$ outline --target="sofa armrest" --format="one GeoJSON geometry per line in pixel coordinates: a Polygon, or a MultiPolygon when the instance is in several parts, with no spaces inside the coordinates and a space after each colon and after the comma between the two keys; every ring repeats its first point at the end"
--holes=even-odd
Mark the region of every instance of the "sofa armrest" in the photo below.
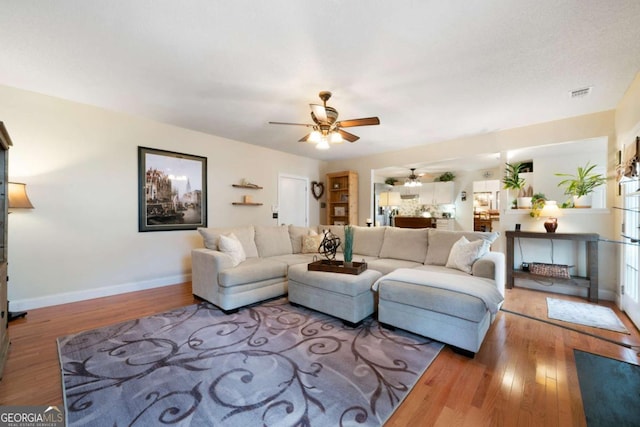
{"type": "Polygon", "coordinates": [[[233,267],[233,262],[230,256],[219,251],[204,248],[192,249],[192,293],[197,296],[213,303],[217,304],[219,299],[218,295],[219,287],[218,277],[220,272],[225,269],[233,267]]]}
{"type": "Polygon", "coordinates": [[[504,297],[505,289],[505,257],[503,253],[491,251],[479,259],[472,265],[472,273],[474,276],[487,278],[495,281],[498,290],[504,297]]]}

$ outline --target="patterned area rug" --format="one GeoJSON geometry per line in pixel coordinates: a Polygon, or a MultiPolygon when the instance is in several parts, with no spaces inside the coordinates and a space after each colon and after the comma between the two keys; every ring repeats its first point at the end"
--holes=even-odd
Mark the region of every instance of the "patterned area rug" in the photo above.
{"type": "Polygon", "coordinates": [[[629,334],[628,330],[614,312],[609,308],[593,304],[581,303],[551,298],[547,298],[548,316],[550,318],[583,325],[629,334]]]}
{"type": "Polygon", "coordinates": [[[442,344],[400,330],[392,331],[381,328],[375,320],[368,318],[357,329],[344,326],[340,320],[307,309],[290,306],[285,298],[240,310],[236,315],[226,315],[206,302],[145,318],[58,338],[68,422],[73,426],[175,425],[260,426],[338,426],[342,425],[379,426],[387,420],[442,348],[442,344]]]}

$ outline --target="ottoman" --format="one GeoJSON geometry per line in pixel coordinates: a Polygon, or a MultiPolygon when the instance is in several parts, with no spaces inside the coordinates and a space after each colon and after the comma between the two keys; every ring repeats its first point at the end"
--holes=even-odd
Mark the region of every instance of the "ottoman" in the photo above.
{"type": "Polygon", "coordinates": [[[306,264],[298,264],[290,267],[288,271],[288,297],[290,302],[342,319],[347,325],[355,326],[374,312],[374,292],[370,289],[373,283],[383,274],[374,270],[366,270],[358,275],[316,271],[309,271],[306,264]]]}

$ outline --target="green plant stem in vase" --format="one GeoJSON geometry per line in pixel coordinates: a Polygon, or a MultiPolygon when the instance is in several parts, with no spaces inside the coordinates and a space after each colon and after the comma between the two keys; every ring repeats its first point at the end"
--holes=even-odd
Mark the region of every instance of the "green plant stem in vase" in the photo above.
{"type": "Polygon", "coordinates": [[[343,253],[344,257],[345,266],[350,266],[352,262],[353,246],[354,234],[354,230],[351,225],[347,225],[344,229],[345,236],[343,253]]]}

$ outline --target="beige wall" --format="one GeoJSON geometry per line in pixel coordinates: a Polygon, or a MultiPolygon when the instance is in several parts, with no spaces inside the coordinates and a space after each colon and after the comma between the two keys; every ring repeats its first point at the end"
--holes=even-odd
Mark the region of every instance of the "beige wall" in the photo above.
{"type": "MultiPolygon", "coordinates": [[[[310,181],[319,179],[322,162],[126,115],[7,87],[0,86],[0,118],[5,124],[14,143],[9,155],[9,179],[26,182],[35,210],[15,212],[9,216],[9,295],[12,310],[26,309],[191,280],[190,249],[201,246],[201,239],[196,231],[138,232],[137,147],[144,146],[208,157],[208,226],[256,224],[277,224],[272,218],[271,206],[278,203],[277,185],[279,173],[307,177],[310,181]],[[231,187],[243,178],[263,186],[263,190],[251,192],[255,200],[265,204],[259,207],[231,206],[248,192],[231,187]]],[[[318,202],[310,196],[310,224],[318,223],[318,202]]]]}

